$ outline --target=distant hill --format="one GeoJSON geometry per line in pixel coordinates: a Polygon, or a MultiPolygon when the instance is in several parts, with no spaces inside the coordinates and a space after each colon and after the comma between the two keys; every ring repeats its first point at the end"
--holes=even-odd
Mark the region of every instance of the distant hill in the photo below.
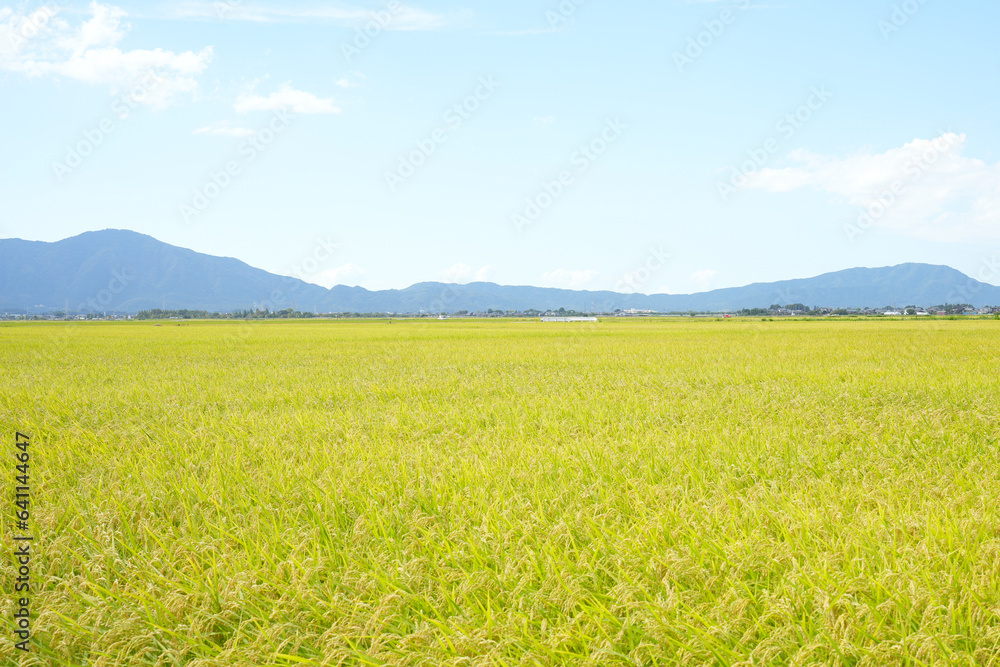
{"type": "Polygon", "coordinates": [[[325,288],[280,277],[252,267],[236,259],[216,257],[169,245],[146,235],[120,229],[85,233],[53,243],[24,241],[19,239],[0,240],[0,312],[32,307],[35,312],[64,309],[67,299],[71,310],[134,312],[159,307],[216,310],[247,308],[267,298],[275,290],[292,295],[287,298],[289,305],[298,296],[318,303],[328,295],[325,288]]]}
{"type": "Polygon", "coordinates": [[[227,312],[260,306],[276,310],[295,306],[302,310],[325,312],[446,312],[487,310],[566,309],[602,312],[632,308],[662,312],[727,311],[793,303],[837,308],[930,305],[964,302],[978,306],[1000,305],[1000,288],[977,281],[949,267],[914,263],[882,268],[854,268],[809,278],[757,284],[688,295],[649,295],[500,285],[482,282],[459,285],[429,282],[398,290],[372,291],[357,287],[338,286],[330,289],[256,269],[236,259],[211,256],[163,243],[149,236],[121,229],[86,233],[53,243],[0,239],[0,312],[48,312],[63,310],[67,301],[71,311],[135,312],[159,307],[227,312]]]}

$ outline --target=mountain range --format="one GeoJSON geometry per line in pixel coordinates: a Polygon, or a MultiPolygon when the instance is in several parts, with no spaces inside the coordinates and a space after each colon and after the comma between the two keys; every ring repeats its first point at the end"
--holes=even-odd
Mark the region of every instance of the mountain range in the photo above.
{"type": "Polygon", "coordinates": [[[807,278],[755,284],[688,295],[626,294],[609,291],[585,291],[525,286],[504,286],[486,282],[459,284],[424,282],[399,290],[372,291],[359,287],[336,286],[329,289],[294,278],[274,275],[232,258],[217,257],[166,244],[151,237],[126,230],[105,230],[85,233],[56,242],[27,241],[19,239],[0,239],[0,313],[40,313],[61,311],[68,305],[70,312],[134,313],[154,308],[185,309],[225,312],[257,308],[275,310],[294,307],[302,311],[375,313],[380,312],[406,313],[502,310],[572,310],[595,312],[633,309],[663,312],[720,312],[792,303],[837,308],[969,303],[976,306],[1000,305],[1000,287],[983,283],[947,266],[913,263],[881,268],[854,268],[807,278]]]}

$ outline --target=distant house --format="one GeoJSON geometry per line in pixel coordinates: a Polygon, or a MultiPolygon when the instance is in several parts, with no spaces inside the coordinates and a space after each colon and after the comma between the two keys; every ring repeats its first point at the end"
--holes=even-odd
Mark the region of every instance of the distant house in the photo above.
{"type": "Polygon", "coordinates": [[[541,322],[598,322],[598,318],[594,317],[542,317],[541,322]]]}

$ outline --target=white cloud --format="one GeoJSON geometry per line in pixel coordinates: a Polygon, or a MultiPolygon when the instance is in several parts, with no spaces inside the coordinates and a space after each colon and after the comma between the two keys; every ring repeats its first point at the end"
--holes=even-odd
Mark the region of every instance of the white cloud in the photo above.
{"type": "Polygon", "coordinates": [[[200,134],[228,136],[240,138],[256,135],[256,131],[249,128],[240,127],[218,126],[207,126],[195,130],[193,134],[200,134]]]}
{"type": "Polygon", "coordinates": [[[472,274],[472,270],[470,266],[460,263],[454,265],[442,273],[442,276],[445,281],[451,283],[462,283],[467,282],[472,274]]]}
{"type": "Polygon", "coordinates": [[[286,82],[280,86],[277,90],[266,97],[246,92],[239,97],[233,107],[239,113],[246,113],[259,110],[264,111],[284,109],[289,109],[295,113],[308,114],[319,114],[338,113],[342,110],[337,106],[332,98],[322,99],[311,93],[294,89],[286,82]]]}
{"type": "Polygon", "coordinates": [[[487,265],[477,270],[473,270],[470,266],[459,262],[440,274],[445,282],[452,283],[463,284],[474,281],[481,282],[489,280],[493,273],[492,267],[487,265]]]}
{"type": "Polygon", "coordinates": [[[880,153],[865,151],[844,157],[812,154],[806,151],[795,151],[787,157],[798,166],[781,169],[765,168],[749,177],[746,187],[781,193],[809,187],[836,195],[857,208],[851,215],[851,225],[881,227],[913,236],[936,240],[1000,239],[1000,165],[962,156],[967,140],[965,135],[946,133],[933,140],[917,139],[903,146],[880,153]]]}
{"type": "Polygon", "coordinates": [[[197,77],[206,69],[213,56],[213,48],[207,47],[196,53],[191,51],[178,53],[160,48],[123,51],[115,46],[129,30],[129,24],[122,22],[127,14],[119,7],[92,2],[89,8],[90,18],[75,27],[60,17],[58,8],[43,8],[26,15],[19,15],[6,8],[0,15],[0,69],[25,75],[29,77],[60,76],[87,83],[108,85],[114,95],[124,89],[142,85],[145,94],[136,101],[156,107],[166,106],[179,93],[196,93],[198,86],[197,77]]]}
{"type": "Polygon", "coordinates": [[[84,22],[76,33],[63,38],[64,45],[75,55],[80,55],[89,49],[116,44],[124,37],[125,31],[131,27],[127,24],[122,25],[122,20],[126,15],[125,11],[120,8],[109,5],[102,5],[93,1],[90,8],[93,13],[93,17],[84,22]]]}
{"type": "Polygon", "coordinates": [[[363,73],[356,71],[352,71],[347,75],[342,77],[333,83],[339,87],[350,88],[361,87],[368,78],[363,73]]]}
{"type": "Polygon", "coordinates": [[[357,265],[349,262],[348,264],[332,269],[325,270],[315,275],[311,282],[329,288],[339,285],[357,286],[358,282],[366,273],[364,269],[357,265]]]}
{"type": "Polygon", "coordinates": [[[402,31],[423,31],[440,29],[458,20],[468,20],[469,12],[463,12],[456,16],[448,17],[398,3],[379,9],[373,9],[339,4],[333,7],[314,4],[310,5],[246,3],[234,0],[211,2],[195,2],[185,3],[171,10],[169,16],[173,18],[200,20],[226,20],[264,23],[323,22],[352,27],[363,28],[372,22],[380,29],[402,31]]]}
{"type": "Polygon", "coordinates": [[[710,289],[717,276],[717,271],[713,270],[699,270],[690,276],[689,280],[701,290],[706,291],[710,289]]]}
{"type": "Polygon", "coordinates": [[[45,6],[26,14],[15,14],[13,9],[6,7],[0,8],[0,62],[5,62],[13,59],[28,47],[32,41],[49,37],[57,27],[66,25],[56,17],[59,9],[45,6]]]}
{"type": "Polygon", "coordinates": [[[544,273],[542,277],[543,282],[547,286],[571,289],[579,289],[584,287],[593,282],[598,277],[599,272],[591,269],[583,270],[558,269],[553,271],[544,273]]]}
{"type": "Polygon", "coordinates": [[[543,127],[551,124],[555,122],[556,118],[554,116],[540,117],[536,117],[532,120],[532,125],[536,127],[543,127]]]}

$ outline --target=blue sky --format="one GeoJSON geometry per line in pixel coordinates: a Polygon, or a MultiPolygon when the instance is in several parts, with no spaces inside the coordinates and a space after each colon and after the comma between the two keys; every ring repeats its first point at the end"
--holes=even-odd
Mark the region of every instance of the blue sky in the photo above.
{"type": "Polygon", "coordinates": [[[967,0],[847,1],[755,0],[608,2],[585,0],[373,2],[76,2],[53,0],[0,7],[0,85],[4,134],[0,166],[0,236],[52,241],[95,229],[126,228],[205,253],[236,257],[260,268],[326,285],[353,284],[381,290],[434,279],[679,293],[912,261],[945,264],[1000,285],[995,253],[1000,235],[1000,54],[995,34],[1000,4],[967,0]]]}

